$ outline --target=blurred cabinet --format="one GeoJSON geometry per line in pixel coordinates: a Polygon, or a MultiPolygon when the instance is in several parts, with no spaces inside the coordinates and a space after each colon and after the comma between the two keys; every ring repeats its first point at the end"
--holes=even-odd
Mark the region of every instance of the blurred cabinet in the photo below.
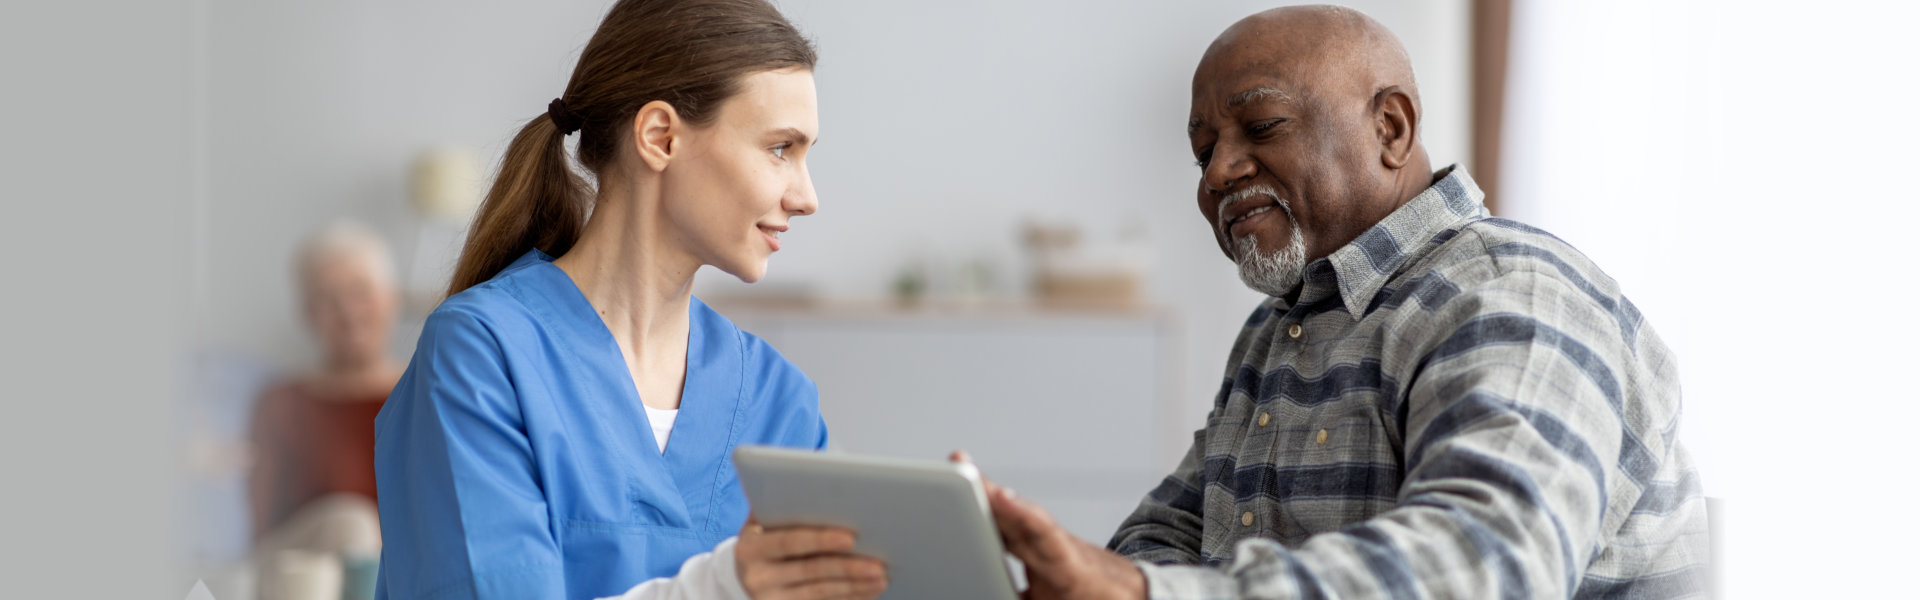
{"type": "Polygon", "coordinates": [[[1179,421],[1168,396],[1173,365],[1170,318],[1154,311],[1068,312],[1013,307],[940,310],[868,306],[761,309],[714,305],[746,330],[764,338],[816,381],[834,448],[856,453],[938,460],[954,449],[966,449],[990,477],[1045,505],[1071,532],[1103,545],[1120,522],[1173,466],[1187,446],[1189,432],[1166,429],[1179,421]]]}

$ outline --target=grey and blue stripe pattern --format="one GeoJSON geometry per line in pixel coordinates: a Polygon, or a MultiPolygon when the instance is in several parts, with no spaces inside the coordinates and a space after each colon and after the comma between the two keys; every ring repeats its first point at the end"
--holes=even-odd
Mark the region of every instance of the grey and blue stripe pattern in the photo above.
{"type": "Polygon", "coordinates": [[[1485,214],[1482,193],[1464,170],[1454,166],[1426,190],[1345,247],[1309,265],[1297,302],[1271,297],[1253,312],[1239,337],[1206,425],[1177,469],[1149,494],[1113,537],[1109,547],[1141,564],[1155,599],[1326,598],[1671,598],[1704,596],[1708,541],[1705,503],[1690,459],[1675,437],[1681,404],[1674,357],[1612,280],[1573,247],[1543,231],[1485,214]]]}

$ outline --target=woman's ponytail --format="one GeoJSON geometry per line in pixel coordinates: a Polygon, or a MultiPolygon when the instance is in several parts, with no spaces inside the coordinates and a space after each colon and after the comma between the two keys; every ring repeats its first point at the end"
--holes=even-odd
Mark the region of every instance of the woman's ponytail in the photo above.
{"type": "Polygon", "coordinates": [[[766,0],[618,0],[584,48],[563,96],[549,106],[549,112],[530,121],[510,143],[498,174],[476,216],[449,287],[449,296],[489,280],[531,248],[559,258],[578,241],[594,197],[585,180],[573,170],[563,141],[576,127],[579,131],[578,161],[589,173],[602,174],[631,139],[633,118],[644,104],[660,99],[672,104],[684,122],[698,127],[712,122],[721,103],[738,92],[740,79],[755,72],[787,68],[812,69],[817,58],[811,44],[766,0]]]}
{"type": "Polygon", "coordinates": [[[528,122],[509,144],[497,175],[479,209],[459,259],[448,290],[449,297],[493,277],[530,249],[538,249],[554,257],[564,254],[576,242],[585,223],[591,198],[587,183],[571,169],[564,143],[566,134],[544,113],[528,122]]]}

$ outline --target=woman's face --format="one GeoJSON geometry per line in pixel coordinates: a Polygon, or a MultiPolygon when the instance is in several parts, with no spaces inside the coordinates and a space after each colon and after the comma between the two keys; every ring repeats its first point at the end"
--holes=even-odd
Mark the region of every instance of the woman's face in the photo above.
{"type": "Polygon", "coordinates": [[[712,124],[691,129],[684,139],[686,155],[676,157],[663,173],[664,211],[684,248],[705,264],[712,265],[751,284],[764,276],[770,255],[780,248],[779,234],[788,229],[790,217],[815,213],[818,201],[804,160],[818,135],[817,101],[812,73],[800,68],[755,73],[744,78],[740,92],[722,103],[712,124]]]}

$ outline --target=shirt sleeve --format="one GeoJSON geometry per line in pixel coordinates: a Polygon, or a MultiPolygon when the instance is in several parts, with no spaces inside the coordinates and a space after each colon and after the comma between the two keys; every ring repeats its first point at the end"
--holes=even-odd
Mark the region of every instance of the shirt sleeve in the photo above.
{"type": "Polygon", "coordinates": [[[1626,481],[1657,469],[1660,440],[1638,440],[1627,421],[1638,418],[1629,386],[1646,383],[1634,365],[1633,349],[1609,314],[1567,283],[1548,277],[1517,275],[1465,294],[1431,316],[1442,326],[1412,337],[1422,366],[1406,393],[1405,475],[1395,508],[1333,532],[1322,533],[1291,549],[1264,537],[1240,541],[1227,568],[1142,563],[1153,599],[1443,597],[1448,598],[1569,597],[1603,544],[1607,523],[1619,524],[1640,493],[1626,481]]]}
{"type": "Polygon", "coordinates": [[[1147,563],[1168,564],[1193,564],[1201,562],[1200,550],[1201,546],[1203,491],[1202,469],[1205,457],[1205,427],[1194,433],[1193,445],[1172,474],[1163,479],[1141,502],[1130,516],[1124,520],[1109,543],[1108,548],[1119,554],[1147,563]]]}
{"type": "Polygon", "coordinates": [[[734,550],[736,538],[728,538],[709,553],[696,554],[685,561],[675,576],[652,579],[635,586],[619,596],[599,600],[751,600],[738,580],[734,550]]]}
{"type": "Polygon", "coordinates": [[[469,314],[445,310],[434,313],[425,325],[412,366],[383,411],[388,411],[377,431],[376,460],[383,538],[380,599],[442,598],[560,600],[565,594],[564,573],[531,443],[527,436],[519,401],[496,337],[481,320],[469,314]]]}

